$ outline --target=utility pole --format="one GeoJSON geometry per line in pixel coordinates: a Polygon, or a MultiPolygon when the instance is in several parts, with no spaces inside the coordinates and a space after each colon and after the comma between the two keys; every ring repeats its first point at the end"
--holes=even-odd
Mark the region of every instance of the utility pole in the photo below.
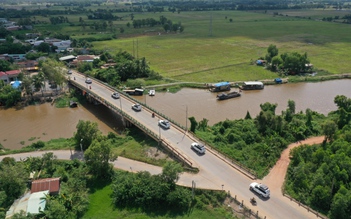
{"type": "Polygon", "coordinates": [[[185,133],[187,130],[188,116],[188,108],[186,104],[186,124],[185,133]]]}
{"type": "Polygon", "coordinates": [[[211,11],[210,17],[210,21],[209,34],[210,38],[212,35],[212,13],[211,11]]]}

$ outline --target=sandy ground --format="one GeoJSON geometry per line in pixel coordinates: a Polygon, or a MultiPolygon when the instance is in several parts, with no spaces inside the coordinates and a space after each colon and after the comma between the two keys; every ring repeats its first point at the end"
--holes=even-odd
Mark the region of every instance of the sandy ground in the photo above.
{"type": "Polygon", "coordinates": [[[263,178],[262,183],[266,184],[270,186],[270,190],[272,191],[281,193],[281,191],[283,184],[285,180],[286,173],[290,162],[289,156],[290,150],[301,145],[307,144],[308,145],[319,144],[323,142],[324,138],[324,136],[317,136],[319,137],[315,137],[309,138],[305,140],[290,144],[287,149],[285,149],[282,153],[280,158],[277,162],[275,166],[272,168],[267,176],[263,178]]]}

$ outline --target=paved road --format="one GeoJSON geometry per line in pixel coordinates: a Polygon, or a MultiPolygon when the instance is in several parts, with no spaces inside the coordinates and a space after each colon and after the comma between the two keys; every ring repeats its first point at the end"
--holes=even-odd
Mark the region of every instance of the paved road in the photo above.
{"type": "MultiPolygon", "coordinates": [[[[239,200],[243,200],[247,205],[250,198],[254,195],[248,188],[252,180],[215,155],[209,150],[205,155],[199,156],[190,149],[190,145],[194,140],[191,135],[185,134],[183,130],[179,129],[172,125],[171,129],[167,130],[160,129],[157,124],[159,118],[152,118],[150,111],[144,109],[140,112],[134,112],[131,108],[133,101],[122,96],[119,100],[111,99],[112,90],[104,85],[94,80],[92,84],[85,84],[85,76],[74,72],[70,77],[75,79],[74,81],[87,88],[89,92],[93,92],[104,100],[112,104],[137,120],[157,135],[161,136],[162,140],[167,142],[186,157],[191,160],[194,166],[199,168],[199,173],[195,175],[187,174],[183,174],[178,182],[180,185],[191,186],[191,182],[195,181],[197,188],[222,189],[230,192],[232,196],[236,195],[239,200]]],[[[258,206],[252,206],[253,211],[258,211],[260,216],[269,219],[280,219],[289,217],[290,219],[315,218],[316,216],[295,204],[278,193],[273,195],[267,200],[262,200],[258,199],[258,206]]],[[[128,169],[135,171],[141,170],[147,168],[151,168],[154,173],[158,173],[156,169],[152,169],[149,165],[144,164],[138,169],[140,165],[131,161],[122,162],[124,158],[119,158],[115,164],[117,168],[128,169]]],[[[63,155],[57,154],[58,158],[63,155]]]]}

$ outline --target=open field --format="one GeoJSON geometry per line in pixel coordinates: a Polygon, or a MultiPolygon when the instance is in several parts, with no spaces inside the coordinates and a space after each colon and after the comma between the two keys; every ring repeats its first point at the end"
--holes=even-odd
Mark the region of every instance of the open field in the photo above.
{"type": "MultiPolygon", "coordinates": [[[[105,41],[99,41],[93,42],[94,49],[104,50],[113,54],[121,50],[125,50],[137,57],[145,57],[153,70],[158,72],[165,77],[181,81],[191,81],[205,83],[221,81],[237,81],[271,79],[277,77],[277,75],[251,63],[258,58],[265,56],[268,46],[273,43],[278,47],[279,53],[292,52],[307,53],[310,60],[319,73],[326,74],[350,73],[351,65],[348,59],[350,44],[351,26],[347,24],[318,21],[324,17],[344,16],[349,11],[323,10],[280,10],[282,11],[252,12],[233,11],[189,12],[173,13],[169,12],[155,13],[133,13],[135,20],[150,18],[158,20],[161,15],[175,23],[180,22],[185,28],[183,33],[165,33],[162,26],[135,28],[126,26],[128,22],[132,24],[129,12],[114,13],[115,16],[123,17],[122,20],[113,21],[113,26],[101,31],[91,29],[89,25],[95,22],[101,23],[103,20],[88,20],[87,14],[62,14],[62,16],[67,17],[71,24],[50,25],[49,17],[36,16],[34,20],[47,22],[47,24],[37,24],[34,29],[44,32],[67,34],[76,39],[92,38],[99,39],[111,39],[115,35],[117,39],[105,41]],[[80,16],[84,21],[87,27],[81,27],[79,21],[80,16]],[[277,12],[283,16],[273,16],[273,12],[277,12]],[[124,28],[124,33],[120,33],[120,28],[124,28]]],[[[50,7],[49,10],[58,10],[67,11],[70,7],[50,7]]],[[[116,6],[101,5],[101,8],[115,8],[116,6]]],[[[86,9],[95,10],[98,6],[94,5],[86,9]]],[[[118,7],[126,7],[124,4],[118,7]]]]}
{"type": "Polygon", "coordinates": [[[160,72],[163,76],[185,81],[209,82],[226,80],[230,81],[245,80],[256,80],[276,77],[276,74],[268,72],[261,67],[250,65],[250,61],[266,54],[267,47],[271,44],[277,45],[280,53],[295,51],[301,53],[307,52],[309,58],[316,68],[321,69],[333,74],[348,73],[351,66],[348,61],[348,49],[351,43],[348,39],[351,32],[350,25],[281,16],[274,17],[266,14],[232,11],[212,12],[212,36],[210,36],[210,14],[206,12],[183,12],[179,14],[168,13],[156,14],[134,14],[136,19],[163,15],[174,22],[180,22],[186,27],[182,34],[166,33],[160,31],[161,35],[142,34],[142,31],[148,29],[138,29],[140,36],[125,38],[120,34],[121,39],[94,43],[95,48],[111,51],[125,50],[139,57],[146,57],[153,69],[160,72]],[[228,21],[233,18],[233,22],[228,21]]]}

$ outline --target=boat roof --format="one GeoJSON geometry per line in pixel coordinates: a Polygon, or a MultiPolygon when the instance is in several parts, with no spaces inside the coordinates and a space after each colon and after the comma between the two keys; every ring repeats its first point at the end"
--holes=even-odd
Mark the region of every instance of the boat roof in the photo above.
{"type": "Polygon", "coordinates": [[[245,85],[263,85],[263,83],[259,81],[247,81],[249,82],[244,82],[245,85]]]}
{"type": "Polygon", "coordinates": [[[219,82],[221,83],[217,83],[212,86],[216,87],[227,86],[231,84],[228,82],[219,82]]]}

